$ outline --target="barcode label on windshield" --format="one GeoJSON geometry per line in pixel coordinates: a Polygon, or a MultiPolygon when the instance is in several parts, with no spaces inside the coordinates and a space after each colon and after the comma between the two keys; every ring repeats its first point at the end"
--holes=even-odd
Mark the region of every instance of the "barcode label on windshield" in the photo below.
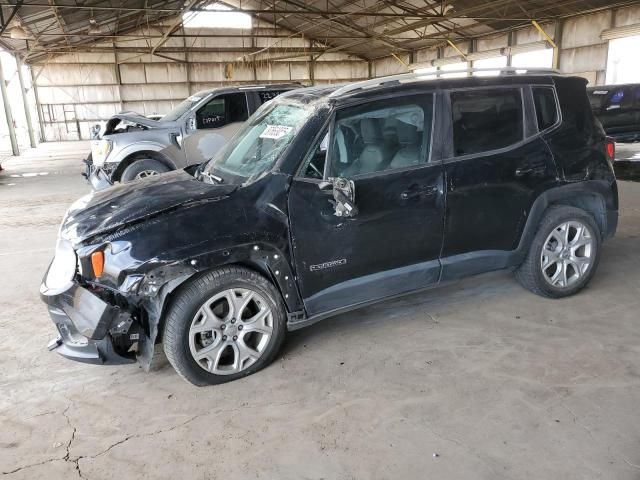
{"type": "Polygon", "coordinates": [[[283,137],[292,131],[293,127],[286,126],[280,125],[267,125],[265,129],[260,136],[260,138],[275,139],[279,139],[283,137]]]}

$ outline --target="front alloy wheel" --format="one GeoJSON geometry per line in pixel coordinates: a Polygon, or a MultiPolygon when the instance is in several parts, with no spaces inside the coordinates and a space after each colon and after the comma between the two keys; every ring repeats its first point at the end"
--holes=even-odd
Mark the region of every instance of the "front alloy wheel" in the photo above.
{"type": "Polygon", "coordinates": [[[187,381],[200,386],[227,382],[252,374],[269,364],[275,357],[284,339],[286,331],[286,312],[279,292],[271,282],[257,272],[238,266],[228,266],[200,274],[179,288],[167,312],[163,336],[164,349],[168,359],[177,372],[187,381]]]}
{"type": "Polygon", "coordinates": [[[241,372],[253,365],[259,360],[266,348],[273,333],[273,316],[272,311],[265,299],[257,292],[244,288],[231,288],[216,294],[206,301],[198,311],[193,319],[189,332],[189,346],[191,354],[198,365],[208,372],[220,375],[227,375],[241,372]]]}

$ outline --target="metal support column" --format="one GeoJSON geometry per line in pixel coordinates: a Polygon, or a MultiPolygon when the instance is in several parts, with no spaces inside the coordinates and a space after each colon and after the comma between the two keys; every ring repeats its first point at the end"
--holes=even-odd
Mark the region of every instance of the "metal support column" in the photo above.
{"type": "Polygon", "coordinates": [[[2,62],[0,62],[0,88],[5,111],[6,119],[9,133],[13,156],[19,156],[20,154],[16,137],[13,118],[9,99],[7,89],[6,83],[2,66],[2,62]]]}
{"type": "Polygon", "coordinates": [[[34,93],[34,96],[36,104],[36,109],[38,117],[39,124],[40,142],[46,142],[46,138],[42,108],[39,98],[38,91],[36,83],[36,79],[33,74],[33,69],[30,69],[31,82],[34,93]]]}
{"type": "Polygon", "coordinates": [[[553,56],[552,67],[556,69],[560,69],[560,60],[561,54],[562,40],[564,21],[561,19],[557,19],[556,22],[554,34],[554,45],[553,56]]]}
{"type": "Polygon", "coordinates": [[[24,109],[28,130],[30,141],[30,145],[33,149],[37,146],[33,127],[31,114],[28,101],[27,92],[25,88],[24,80],[22,70],[23,65],[20,57],[16,52],[15,56],[18,76],[22,97],[24,109]]]}

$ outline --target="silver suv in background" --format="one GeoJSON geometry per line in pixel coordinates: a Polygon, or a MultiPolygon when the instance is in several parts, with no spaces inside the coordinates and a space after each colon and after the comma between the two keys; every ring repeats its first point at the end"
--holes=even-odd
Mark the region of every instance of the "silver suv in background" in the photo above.
{"type": "Polygon", "coordinates": [[[298,83],[273,85],[220,88],[201,91],[189,97],[168,113],[157,120],[131,112],[120,113],[110,118],[102,128],[96,129],[91,144],[91,153],[85,161],[87,167],[86,176],[95,190],[105,188],[116,182],[126,182],[200,163],[211,158],[235,133],[245,120],[260,106],[283,92],[299,87],[298,83]]]}

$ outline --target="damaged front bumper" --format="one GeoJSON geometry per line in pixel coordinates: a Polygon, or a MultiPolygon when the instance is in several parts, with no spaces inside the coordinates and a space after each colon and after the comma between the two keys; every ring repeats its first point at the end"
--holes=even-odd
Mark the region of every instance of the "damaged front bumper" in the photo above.
{"type": "Polygon", "coordinates": [[[111,171],[107,171],[103,168],[95,165],[89,157],[83,161],[85,164],[85,170],[82,174],[88,181],[93,189],[97,191],[107,188],[113,185],[113,181],[111,179],[111,174],[115,167],[112,168],[111,171]]]}
{"type": "Polygon", "coordinates": [[[72,281],[65,291],[53,291],[42,284],[40,290],[41,299],[47,304],[50,316],[60,335],[48,344],[48,348],[71,360],[93,364],[127,364],[136,362],[135,354],[129,352],[141,334],[136,331],[134,322],[129,314],[119,308],[109,304],[87,289],[72,281]]]}

